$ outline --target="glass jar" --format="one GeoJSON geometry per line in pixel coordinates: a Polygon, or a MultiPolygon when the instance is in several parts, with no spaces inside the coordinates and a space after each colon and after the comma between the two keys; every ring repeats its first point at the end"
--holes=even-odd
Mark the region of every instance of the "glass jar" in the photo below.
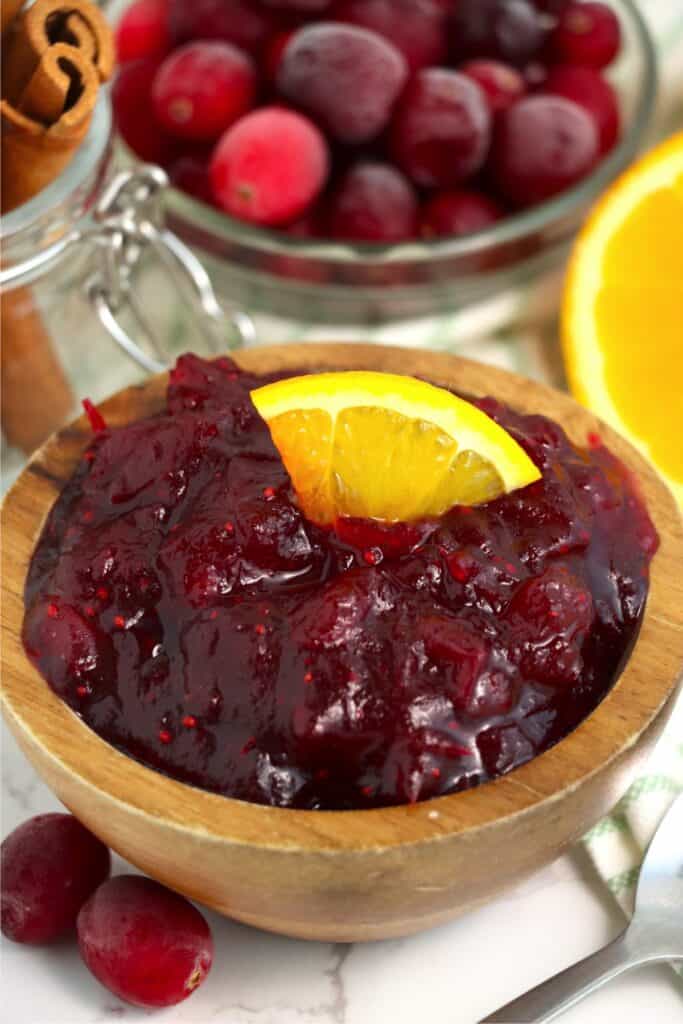
{"type": "Polygon", "coordinates": [[[224,351],[251,338],[249,319],[236,313],[232,319],[216,301],[207,276],[197,258],[163,226],[157,200],[168,184],[162,169],[146,167],[115,173],[112,158],[111,108],[107,91],[101,92],[89,131],[76,155],[59,177],[32,199],[4,216],[1,223],[2,257],[0,284],[2,307],[2,426],[5,445],[18,450],[13,460],[6,451],[5,470],[78,412],[84,396],[96,401],[165,367],[180,352],[190,348],[205,353],[224,351]],[[182,295],[186,321],[181,332],[168,321],[169,295],[182,295]]]}

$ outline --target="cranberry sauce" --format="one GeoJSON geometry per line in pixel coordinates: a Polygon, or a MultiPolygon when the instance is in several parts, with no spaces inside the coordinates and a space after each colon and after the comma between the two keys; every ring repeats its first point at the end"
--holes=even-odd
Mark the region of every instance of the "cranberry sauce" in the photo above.
{"type": "Polygon", "coordinates": [[[211,363],[186,355],[171,374],[167,411],[117,430],[99,431],[51,512],[27,576],[24,639],[27,653],[51,686],[102,738],[143,763],[199,787],[257,803],[306,808],[362,808],[420,800],[478,784],[524,763],[562,738],[595,708],[611,686],[637,632],[648,589],[648,567],[659,539],[625,469],[597,440],[587,451],[575,448],[558,425],[540,416],[521,416],[489,397],[476,403],[517,438],[544,473],[540,481],[479,508],[456,507],[438,521],[390,527],[348,520],[334,533],[314,527],[300,513],[283,464],[249,398],[249,390],[265,380],[239,372],[227,358],[211,363]]]}

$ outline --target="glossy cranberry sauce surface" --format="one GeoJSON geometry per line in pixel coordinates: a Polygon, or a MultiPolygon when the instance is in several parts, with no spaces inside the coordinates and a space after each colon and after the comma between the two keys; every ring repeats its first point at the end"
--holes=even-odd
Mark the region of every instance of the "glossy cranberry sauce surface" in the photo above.
{"type": "Polygon", "coordinates": [[[635,637],[648,590],[648,566],[659,540],[625,468],[594,437],[587,450],[575,448],[558,425],[539,415],[520,415],[490,397],[475,403],[516,437],[544,473],[541,481],[478,508],[456,507],[437,521],[387,527],[364,521],[344,521],[332,532],[313,526],[301,514],[282,462],[248,396],[263,381],[223,358],[211,363],[186,355],[171,374],[166,411],[120,429],[100,430],[52,510],[32,561],[26,587],[25,645],[29,656],[52,687],[101,737],[134,758],[177,779],[242,800],[285,807],[343,809],[413,802],[475,785],[519,766],[563,737],[593,710],[611,687],[635,637]]]}

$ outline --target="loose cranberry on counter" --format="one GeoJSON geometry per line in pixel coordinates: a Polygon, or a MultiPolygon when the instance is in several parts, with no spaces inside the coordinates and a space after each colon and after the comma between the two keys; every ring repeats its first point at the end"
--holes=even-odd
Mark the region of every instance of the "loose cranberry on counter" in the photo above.
{"type": "Polygon", "coordinates": [[[210,929],[202,915],[188,900],[150,879],[132,875],[121,875],[110,879],[99,887],[80,911],[77,924],[80,953],[87,967],[103,985],[120,998],[135,1005],[150,1008],[172,1006],[184,1000],[202,984],[212,965],[213,947],[210,929]]]}
{"type": "Polygon", "coordinates": [[[120,135],[137,156],[144,161],[165,165],[173,154],[173,143],[156,120],[151,94],[153,83],[161,62],[155,57],[142,60],[132,61],[120,67],[112,86],[112,102],[115,125],[120,135]]]}
{"type": "Polygon", "coordinates": [[[157,119],[171,135],[191,140],[213,141],[253,106],[257,84],[256,68],[248,55],[228,42],[196,41],[180,47],[164,60],[155,77],[152,89],[152,98],[157,119]]]}
{"type": "Polygon", "coordinates": [[[460,236],[471,234],[488,228],[504,216],[505,212],[501,206],[484,194],[476,191],[454,190],[437,193],[424,205],[421,218],[421,234],[427,238],[433,237],[460,236]]]}
{"type": "Polygon", "coordinates": [[[279,107],[264,107],[247,115],[235,124],[220,140],[212,157],[210,175],[215,199],[225,211],[243,219],[265,225],[283,225],[295,220],[305,212],[323,188],[329,170],[329,157],[325,140],[314,124],[300,114],[279,107]]]}
{"type": "Polygon", "coordinates": [[[391,42],[404,56],[412,73],[424,67],[444,64],[447,56],[446,28],[443,9],[433,0],[344,0],[334,7],[334,17],[336,21],[354,24],[378,33],[391,42]]]}
{"type": "Polygon", "coordinates": [[[376,33],[355,26],[332,23],[322,23],[304,27],[295,33],[283,53],[277,78],[277,86],[281,94],[307,113],[337,141],[355,144],[368,141],[377,136],[387,125],[395,102],[407,79],[408,71],[404,58],[396,48],[376,33]]]}
{"type": "Polygon", "coordinates": [[[458,184],[478,171],[485,161],[491,138],[491,116],[483,90],[471,79],[457,72],[443,69],[430,68],[415,75],[404,92],[392,121],[389,145],[394,161],[417,185],[425,187],[448,187],[458,184]]]}
{"type": "Polygon", "coordinates": [[[176,43],[198,40],[220,40],[229,42],[253,54],[258,53],[269,38],[279,30],[280,23],[276,12],[267,10],[250,0],[169,0],[169,24],[172,37],[176,43]]]}
{"type": "Polygon", "coordinates": [[[463,64],[459,70],[478,84],[486,96],[491,113],[495,114],[507,108],[526,93],[527,89],[524,77],[516,68],[498,61],[488,60],[475,60],[463,64]]]}
{"type": "Polygon", "coordinates": [[[336,238],[372,242],[397,242],[416,237],[417,230],[418,200],[412,185],[398,170],[387,164],[367,162],[357,164],[346,173],[330,201],[329,226],[331,235],[336,238]]]}
{"type": "Polygon", "coordinates": [[[536,95],[521,100],[501,114],[496,124],[491,159],[492,174],[501,194],[514,204],[522,207],[537,204],[570,187],[589,173],[599,157],[599,135],[594,119],[575,103],[560,96],[536,95]]]}
{"type": "Polygon", "coordinates": [[[620,112],[616,93],[607,80],[596,69],[575,65],[558,65],[550,68],[543,88],[545,92],[562,96],[575,102],[589,113],[594,119],[598,129],[600,140],[600,154],[605,154],[613,147],[619,135],[620,125],[620,112]]]}
{"type": "Polygon", "coordinates": [[[133,60],[149,57],[162,57],[170,50],[171,41],[168,26],[168,0],[138,0],[125,10],[116,28],[116,47],[117,59],[120,64],[133,60]]]}
{"type": "Polygon", "coordinates": [[[457,0],[451,20],[450,33],[451,53],[456,62],[474,58],[492,58],[519,65],[526,63],[540,51],[545,38],[545,33],[537,11],[528,0],[457,0]]]}
{"type": "Polygon", "coordinates": [[[72,815],[61,813],[48,813],[29,819],[7,836],[0,847],[1,913],[2,933],[15,942],[30,944],[45,944],[53,942],[75,928],[78,912],[94,890],[108,877],[111,865],[109,850],[72,815]]]}
{"type": "Polygon", "coordinates": [[[608,65],[619,52],[621,41],[621,33],[619,20],[613,10],[605,4],[596,2],[571,2],[565,6],[559,15],[558,23],[552,34],[550,44],[557,59],[566,63],[582,65],[599,69],[608,65]]]}

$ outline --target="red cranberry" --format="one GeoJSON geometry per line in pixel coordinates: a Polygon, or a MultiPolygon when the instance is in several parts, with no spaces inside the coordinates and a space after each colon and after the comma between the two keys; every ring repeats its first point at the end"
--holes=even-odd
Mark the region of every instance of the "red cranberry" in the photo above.
{"type": "Polygon", "coordinates": [[[504,211],[499,205],[483,193],[463,190],[453,190],[437,193],[425,204],[421,218],[421,233],[424,237],[459,236],[470,234],[486,229],[504,216],[504,211]]]}
{"type": "Polygon", "coordinates": [[[513,103],[526,93],[526,85],[523,76],[517,69],[497,61],[487,60],[476,60],[465,63],[459,70],[478,84],[482,89],[486,96],[490,110],[494,114],[509,107],[513,103]]]}
{"type": "Polygon", "coordinates": [[[603,155],[612,148],[619,136],[620,124],[620,116],[617,96],[613,88],[600,73],[592,68],[573,65],[557,65],[549,69],[548,76],[544,85],[544,91],[572,100],[588,112],[595,120],[600,138],[600,151],[603,155]]]}
{"type": "Polygon", "coordinates": [[[407,64],[397,49],[376,33],[354,26],[331,23],[304,27],[296,32],[283,53],[277,78],[278,90],[287,98],[308,113],[334,138],[344,143],[360,143],[376,137],[387,124],[394,104],[407,78],[407,64]]]}
{"type": "Polygon", "coordinates": [[[188,997],[204,980],[212,965],[213,947],[210,929],[202,915],[188,900],[150,879],[132,875],[123,875],[112,878],[99,887],[80,911],[77,924],[80,953],[87,967],[102,984],[116,995],[134,1005],[151,1008],[175,1005],[188,997]]]}
{"type": "Polygon", "coordinates": [[[175,187],[201,201],[209,205],[213,205],[213,193],[209,173],[209,155],[182,154],[168,166],[169,179],[175,187]]]}
{"type": "Polygon", "coordinates": [[[301,216],[320,192],[327,177],[329,161],[325,140],[314,124],[295,112],[275,107],[264,107],[240,119],[219,141],[212,159],[210,173],[214,197],[223,209],[241,219],[267,225],[287,224],[301,216]]]}
{"type": "Polygon", "coordinates": [[[199,39],[206,40],[219,40],[229,42],[253,54],[257,53],[279,26],[276,14],[265,10],[250,0],[169,0],[169,22],[172,35],[176,43],[199,39]]]}
{"type": "Polygon", "coordinates": [[[561,11],[550,41],[554,53],[559,61],[596,68],[603,68],[612,61],[620,50],[621,34],[619,21],[613,10],[604,4],[595,2],[571,2],[561,11]]]}
{"type": "Polygon", "coordinates": [[[334,8],[335,21],[350,23],[376,32],[391,42],[404,56],[412,73],[424,67],[444,64],[446,56],[446,37],[443,10],[432,0],[344,0],[334,8]]]}
{"type": "Polygon", "coordinates": [[[491,161],[493,177],[501,193],[514,204],[525,206],[539,203],[571,186],[590,172],[599,156],[599,137],[593,118],[575,103],[558,96],[536,95],[521,100],[502,114],[496,125],[491,161]]]}
{"type": "Polygon", "coordinates": [[[160,64],[158,59],[149,58],[142,60],[129,62],[119,69],[112,86],[112,101],[114,120],[117,130],[131,150],[142,160],[154,163],[165,164],[172,154],[173,143],[157,123],[151,96],[152,85],[160,64]]]}
{"type": "Polygon", "coordinates": [[[426,187],[448,187],[459,183],[472,175],[483,165],[489,147],[491,131],[491,118],[485,96],[481,88],[468,77],[450,70],[431,68],[419,72],[410,82],[401,99],[391,125],[390,148],[395,162],[418,185],[426,187]]]}
{"type": "Polygon", "coordinates": [[[34,944],[50,943],[75,928],[78,912],[91,894],[108,876],[110,871],[110,854],[105,846],[70,814],[50,813],[31,818],[18,827],[4,840],[0,849],[1,881],[1,918],[3,935],[16,942],[34,944]]]}
{"type": "Polygon", "coordinates": [[[251,58],[230,43],[198,41],[182,46],[165,59],[155,78],[152,90],[152,97],[157,118],[168,132],[181,138],[211,141],[216,139],[253,105],[256,91],[256,72],[251,58]]]}
{"type": "Polygon", "coordinates": [[[456,61],[484,57],[497,59],[518,65],[523,64],[535,56],[541,48],[545,35],[538,13],[528,0],[458,0],[451,20],[450,33],[451,50],[456,61]]]}
{"type": "Polygon", "coordinates": [[[116,31],[116,49],[118,62],[122,63],[143,58],[163,56],[170,49],[170,38],[167,26],[168,0],[137,0],[126,9],[118,23],[116,31]]]}
{"type": "Polygon", "coordinates": [[[412,186],[399,171],[387,164],[366,162],[352,167],[345,175],[330,201],[329,226],[332,236],[336,238],[372,242],[396,242],[415,237],[417,230],[418,201],[412,186]]]}

